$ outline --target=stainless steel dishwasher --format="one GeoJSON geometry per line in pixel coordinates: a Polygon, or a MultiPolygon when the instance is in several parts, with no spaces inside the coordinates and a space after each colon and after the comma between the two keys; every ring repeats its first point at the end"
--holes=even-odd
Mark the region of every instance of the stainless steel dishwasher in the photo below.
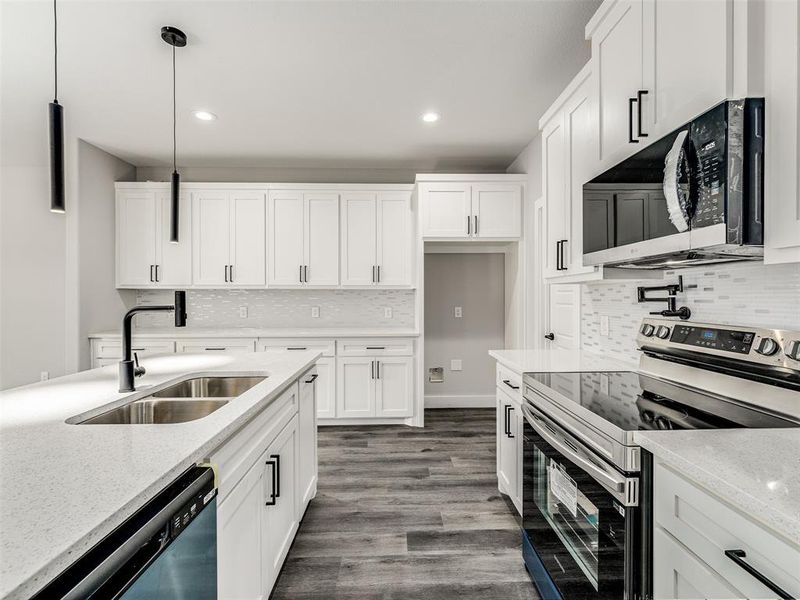
{"type": "Polygon", "coordinates": [[[34,599],[88,599],[159,600],[215,600],[217,596],[216,498],[213,470],[208,467],[195,466],[189,469],[109,534],[35,595],[34,599]]]}

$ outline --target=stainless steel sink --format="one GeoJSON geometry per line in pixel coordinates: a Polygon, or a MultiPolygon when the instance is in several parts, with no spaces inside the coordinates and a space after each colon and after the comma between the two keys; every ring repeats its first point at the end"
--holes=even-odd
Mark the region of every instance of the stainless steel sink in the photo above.
{"type": "Polygon", "coordinates": [[[78,422],[78,424],[172,424],[193,421],[207,416],[267,378],[265,377],[237,376],[226,376],[222,377],[197,377],[188,379],[93,417],[78,422]]]}
{"type": "Polygon", "coordinates": [[[122,406],[82,422],[81,424],[163,424],[182,423],[199,419],[208,415],[227,404],[230,400],[224,399],[151,399],[138,400],[122,406]]]}
{"type": "Polygon", "coordinates": [[[266,377],[199,377],[185,380],[150,395],[154,398],[229,398],[239,396],[264,380],[266,377]]]}

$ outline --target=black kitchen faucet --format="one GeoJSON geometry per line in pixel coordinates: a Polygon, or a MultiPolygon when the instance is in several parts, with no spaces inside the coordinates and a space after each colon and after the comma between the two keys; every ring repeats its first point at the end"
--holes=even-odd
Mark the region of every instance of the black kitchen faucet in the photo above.
{"type": "Polygon", "coordinates": [[[175,327],[185,327],[187,318],[186,309],[186,291],[175,291],[175,298],[174,305],[137,306],[130,309],[125,315],[123,319],[122,345],[123,357],[119,364],[119,392],[130,392],[135,391],[134,378],[145,375],[145,368],[138,365],[138,357],[132,358],[132,320],[134,315],[140,312],[154,311],[158,312],[169,311],[175,311],[175,327]]]}

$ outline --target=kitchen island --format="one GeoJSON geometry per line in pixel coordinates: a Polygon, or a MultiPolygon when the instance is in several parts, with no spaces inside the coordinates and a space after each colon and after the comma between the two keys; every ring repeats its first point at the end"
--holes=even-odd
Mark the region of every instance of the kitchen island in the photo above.
{"type": "Polygon", "coordinates": [[[207,460],[256,417],[262,416],[274,401],[284,397],[288,388],[313,366],[320,353],[314,351],[234,355],[178,355],[150,357],[143,363],[148,373],[136,381],[138,392],[119,394],[116,365],[95,369],[0,393],[0,599],[29,598],[193,464],[207,460]],[[258,376],[267,378],[204,418],[183,423],[144,425],[77,425],[66,422],[89,418],[187,377],[200,376],[258,376]]]}

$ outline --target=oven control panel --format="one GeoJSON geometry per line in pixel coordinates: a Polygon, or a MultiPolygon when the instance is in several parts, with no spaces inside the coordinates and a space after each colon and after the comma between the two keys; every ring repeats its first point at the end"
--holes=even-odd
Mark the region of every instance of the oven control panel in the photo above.
{"type": "Polygon", "coordinates": [[[727,357],[745,362],[782,367],[800,372],[800,331],[735,326],[699,323],[648,317],[643,320],[638,333],[637,341],[639,349],[689,351],[727,357]]]}
{"type": "Polygon", "coordinates": [[[690,325],[676,324],[673,328],[669,340],[674,343],[708,348],[743,354],[748,354],[752,347],[755,336],[755,332],[733,330],[694,326],[690,325]]]}

